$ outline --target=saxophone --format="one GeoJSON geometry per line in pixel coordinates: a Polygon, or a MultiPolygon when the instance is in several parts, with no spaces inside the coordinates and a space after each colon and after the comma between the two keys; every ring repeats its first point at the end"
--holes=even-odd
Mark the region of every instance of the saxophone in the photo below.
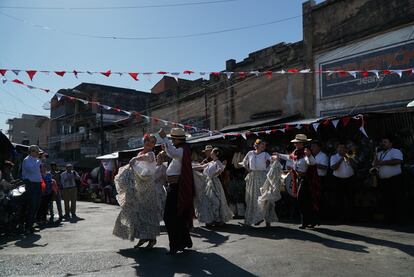
{"type": "MultiPolygon", "coordinates": [[[[377,187],[378,183],[379,172],[379,168],[378,166],[373,166],[369,171],[372,177],[372,185],[375,187],[377,187]]],[[[374,153],[373,164],[374,165],[377,163],[378,159],[377,155],[378,149],[378,147],[375,147],[374,153]]]]}

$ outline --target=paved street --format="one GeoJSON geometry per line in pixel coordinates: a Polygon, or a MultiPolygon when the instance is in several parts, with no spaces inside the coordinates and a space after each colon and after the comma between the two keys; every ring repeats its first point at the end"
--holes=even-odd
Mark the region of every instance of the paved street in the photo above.
{"type": "Polygon", "coordinates": [[[155,250],[132,250],[133,243],[115,238],[111,234],[114,221],[119,211],[119,207],[110,205],[81,202],[79,206],[78,215],[85,219],[74,223],[64,222],[63,226],[42,230],[34,235],[6,241],[0,241],[0,276],[17,275],[41,275],[72,276],[76,275],[123,276],[172,276],[176,275],[205,276],[381,276],[414,276],[414,235],[413,228],[404,228],[398,231],[368,227],[338,226],[322,226],[316,230],[299,230],[296,224],[280,223],[270,229],[241,227],[238,220],[233,220],[229,225],[213,231],[201,227],[195,228],[193,235],[195,249],[174,257],[166,256],[167,238],[164,228],[155,250]]]}

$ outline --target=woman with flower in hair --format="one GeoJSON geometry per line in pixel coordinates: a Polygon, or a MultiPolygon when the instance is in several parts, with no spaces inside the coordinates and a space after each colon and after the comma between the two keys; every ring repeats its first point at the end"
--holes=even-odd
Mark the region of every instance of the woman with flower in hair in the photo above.
{"type": "Polygon", "coordinates": [[[115,180],[116,187],[118,192],[117,199],[122,209],[116,221],[113,233],[114,235],[123,239],[129,239],[132,241],[136,238],[140,240],[134,248],[138,248],[148,242],[147,248],[152,248],[156,243],[156,237],[160,234],[159,221],[160,220],[157,192],[154,183],[154,177],[156,166],[156,159],[153,150],[157,140],[155,136],[146,134],[144,137],[144,146],[142,151],[135,157],[130,160],[129,165],[120,168],[115,180]]]}
{"type": "MultiPolygon", "coordinates": [[[[264,185],[267,177],[267,170],[270,164],[271,159],[272,159],[269,153],[265,152],[266,146],[266,142],[259,139],[257,139],[254,144],[254,150],[248,152],[245,157],[243,161],[243,165],[248,172],[248,174],[245,179],[246,183],[246,187],[245,200],[246,204],[245,221],[245,225],[260,225],[264,220],[265,215],[262,210],[259,206],[258,201],[261,194],[260,188],[264,185]]],[[[270,223],[267,223],[268,226],[270,223]]]]}

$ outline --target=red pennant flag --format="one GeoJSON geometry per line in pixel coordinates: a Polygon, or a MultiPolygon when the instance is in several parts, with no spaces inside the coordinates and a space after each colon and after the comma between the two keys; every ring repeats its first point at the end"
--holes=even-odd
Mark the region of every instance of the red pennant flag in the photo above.
{"type": "Polygon", "coordinates": [[[381,72],[385,75],[387,75],[391,74],[391,71],[390,70],[384,70],[381,72]]]}
{"type": "Polygon", "coordinates": [[[217,76],[217,77],[221,75],[221,73],[219,72],[211,72],[212,75],[217,76]]]}
{"type": "Polygon", "coordinates": [[[55,75],[56,74],[59,76],[63,77],[64,76],[66,72],[64,71],[55,71],[55,75]]]}
{"type": "Polygon", "coordinates": [[[158,124],[159,123],[159,119],[157,118],[152,118],[153,125],[154,124],[158,124]]]}
{"type": "Polygon", "coordinates": [[[78,78],[77,74],[79,73],[75,70],[74,69],[73,73],[76,78],[78,78]]]}
{"type": "Polygon", "coordinates": [[[325,120],[321,123],[326,126],[330,124],[330,120],[326,119],[328,120],[325,120]]]}
{"type": "Polygon", "coordinates": [[[248,75],[247,74],[246,72],[238,72],[239,77],[244,78],[248,75]]]}
{"type": "Polygon", "coordinates": [[[339,71],[339,76],[341,77],[345,77],[349,74],[345,71],[339,71]]]}
{"type": "Polygon", "coordinates": [[[107,77],[109,77],[111,74],[111,70],[106,71],[108,72],[100,72],[101,74],[107,77]]]}
{"type": "Polygon", "coordinates": [[[368,77],[369,76],[369,72],[368,71],[365,71],[361,72],[361,73],[363,77],[368,77]]]}
{"type": "Polygon", "coordinates": [[[135,111],[134,116],[137,122],[140,122],[141,120],[141,114],[137,112],[136,113],[135,111]]]}
{"type": "Polygon", "coordinates": [[[160,71],[156,73],[159,74],[164,75],[169,73],[164,71],[160,71]]]}
{"type": "Polygon", "coordinates": [[[34,76],[37,72],[38,71],[33,70],[29,70],[25,72],[28,74],[28,75],[31,81],[32,81],[34,76]]]}
{"type": "Polygon", "coordinates": [[[288,69],[287,72],[290,73],[296,73],[299,71],[296,69],[288,69]]]}
{"type": "Polygon", "coordinates": [[[285,130],[289,130],[291,127],[287,124],[285,124],[285,130]]]}
{"type": "Polygon", "coordinates": [[[67,97],[72,101],[76,100],[75,99],[75,98],[71,96],[67,97]]]}
{"type": "Polygon", "coordinates": [[[342,117],[342,122],[343,126],[347,126],[350,121],[350,118],[348,117],[344,117],[343,119],[342,117]]]}
{"type": "Polygon", "coordinates": [[[47,93],[49,93],[51,91],[48,89],[42,89],[47,93]]]}
{"type": "Polygon", "coordinates": [[[0,69],[0,73],[2,76],[6,76],[5,75],[7,71],[6,69],[0,69]]]}
{"type": "Polygon", "coordinates": [[[25,84],[21,81],[17,79],[14,79],[12,82],[23,85],[25,84]]]}
{"type": "Polygon", "coordinates": [[[117,112],[121,112],[121,109],[118,107],[114,107],[116,108],[112,108],[113,110],[117,112]]]}
{"type": "Polygon", "coordinates": [[[186,70],[182,73],[184,74],[188,74],[189,75],[195,72],[190,70],[186,70]]]}
{"type": "Polygon", "coordinates": [[[173,122],[172,125],[175,129],[177,127],[177,123],[173,122]]]}
{"type": "Polygon", "coordinates": [[[190,125],[184,125],[184,128],[187,129],[191,129],[193,127],[190,125]]]}
{"type": "Polygon", "coordinates": [[[272,79],[272,76],[273,72],[271,71],[266,71],[262,73],[266,76],[266,77],[270,79],[271,77],[272,79]]]}
{"type": "Polygon", "coordinates": [[[138,74],[140,73],[127,73],[136,81],[138,81],[138,74]]]}

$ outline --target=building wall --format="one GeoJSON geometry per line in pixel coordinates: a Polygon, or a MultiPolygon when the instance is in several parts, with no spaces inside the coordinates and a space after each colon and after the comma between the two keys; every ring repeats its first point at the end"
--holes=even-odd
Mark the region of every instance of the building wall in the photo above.
{"type": "MultiPolygon", "coordinates": [[[[381,56],[377,57],[376,63],[367,64],[363,61],[368,56],[363,56],[363,50],[373,52],[377,39],[383,34],[410,25],[414,20],[414,0],[327,0],[317,5],[311,0],[303,3],[303,29],[304,63],[307,68],[317,69],[325,62],[343,59],[352,55],[359,55],[361,60],[357,63],[358,69],[372,70],[370,64],[383,69],[390,64],[381,63],[381,56]],[[370,47],[365,47],[364,43],[370,43],[370,47]]],[[[315,108],[313,114],[317,116],[324,114],[328,114],[345,113],[352,111],[376,110],[384,109],[378,102],[391,101],[389,107],[401,106],[407,95],[399,89],[393,91],[393,96],[388,95],[389,91],[376,92],[370,91],[366,94],[362,93],[357,96],[350,94],[330,100],[322,98],[320,89],[323,85],[320,76],[305,76],[305,84],[304,89],[305,95],[311,96],[306,103],[312,103],[315,108]]],[[[362,80],[362,82],[374,82],[370,76],[370,80],[362,80]]]]}
{"type": "MultiPolygon", "coordinates": [[[[403,73],[401,78],[396,74],[385,75],[381,74],[377,77],[375,73],[371,73],[365,77],[359,75],[355,78],[351,76],[340,76],[336,74],[331,76],[323,75],[315,75],[316,115],[327,115],[389,110],[406,106],[413,98],[412,93],[414,82],[413,74],[403,73]]],[[[314,68],[321,70],[351,70],[362,69],[366,70],[375,69],[405,69],[414,67],[414,24],[372,36],[366,39],[346,44],[334,49],[317,53],[314,57],[314,68]]]]}
{"type": "Polygon", "coordinates": [[[15,143],[22,143],[27,142],[27,144],[39,144],[39,140],[41,129],[37,126],[39,121],[45,119],[46,117],[34,115],[23,114],[21,118],[16,118],[9,120],[9,128],[8,132],[10,140],[15,143]]]}

